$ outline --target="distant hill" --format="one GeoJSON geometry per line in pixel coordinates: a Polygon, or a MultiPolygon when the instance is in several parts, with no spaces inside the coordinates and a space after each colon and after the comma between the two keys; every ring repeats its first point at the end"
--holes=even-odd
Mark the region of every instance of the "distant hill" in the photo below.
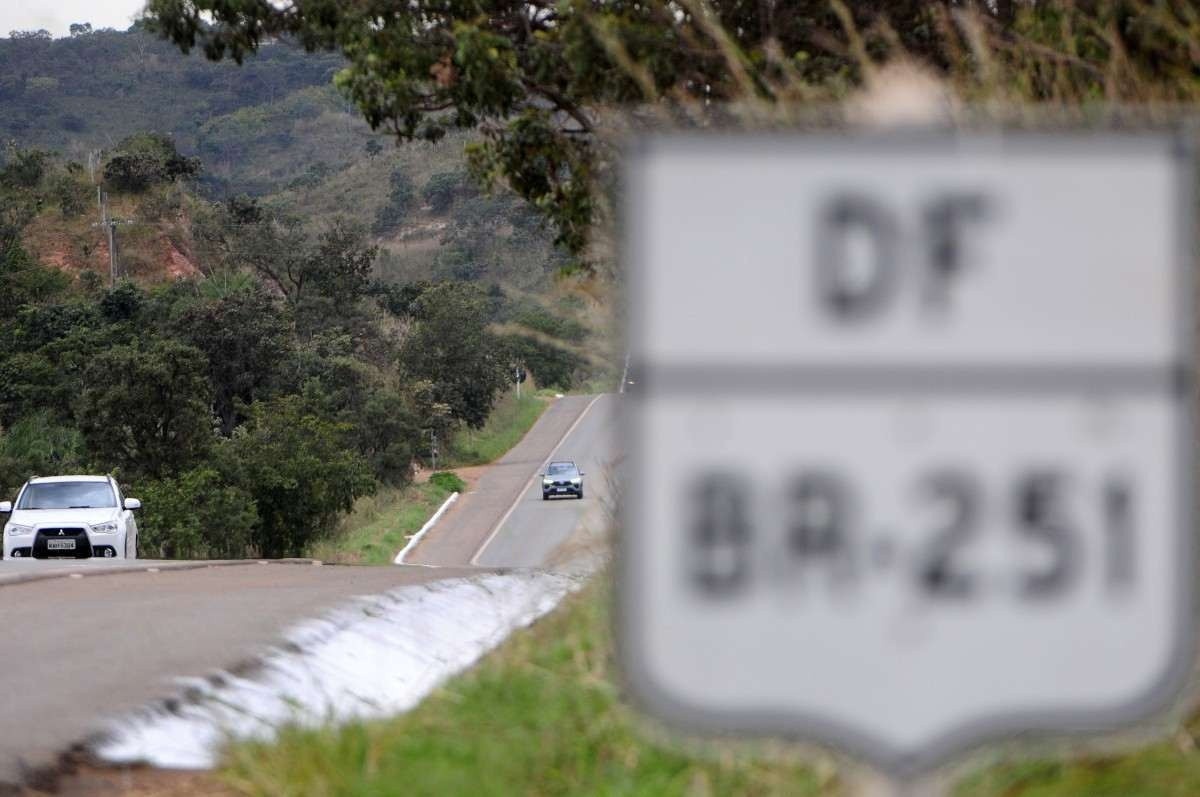
{"type": "MultiPolygon", "coordinates": [[[[414,142],[398,146],[387,135],[374,133],[330,83],[341,65],[340,56],[309,54],[287,44],[270,44],[243,65],[207,62],[199,52],[188,56],[136,27],[128,32],[102,31],[61,39],[0,39],[0,145],[54,151],[62,161],[87,166],[89,153],[100,151],[95,174],[76,173],[80,193],[100,179],[104,163],[128,136],[145,132],[169,134],[180,154],[200,159],[200,175],[187,186],[162,186],[144,193],[110,192],[111,213],[128,222],[117,230],[122,272],[142,282],[159,282],[208,273],[201,251],[194,244],[194,223],[205,202],[221,202],[238,195],[253,195],[264,207],[300,218],[319,231],[340,215],[367,225],[381,251],[375,270],[384,281],[402,283],[425,279],[456,279],[491,284],[515,299],[508,322],[514,329],[575,347],[583,334],[580,322],[595,330],[605,326],[605,297],[568,296],[557,277],[568,262],[531,208],[510,193],[481,194],[467,175],[463,149],[469,136],[454,132],[438,143],[414,142]]],[[[107,274],[107,244],[99,227],[93,189],[87,211],[68,217],[55,208],[52,198],[25,232],[25,245],[39,260],[71,274],[107,274]]]]}
{"type": "MultiPolygon", "coordinates": [[[[328,87],[341,62],[339,56],[307,53],[286,44],[267,44],[259,55],[247,59],[244,65],[208,62],[199,52],[184,57],[175,47],[137,28],[125,32],[107,30],[61,39],[25,38],[0,40],[0,140],[52,150],[82,161],[90,150],[111,147],[130,134],[146,131],[171,134],[182,153],[197,154],[210,126],[227,115],[256,106],[274,107],[298,90],[328,87]]],[[[235,168],[223,177],[231,189],[243,189],[235,168]]],[[[302,101],[291,108],[300,116],[313,111],[302,101]]],[[[348,118],[350,109],[343,104],[341,108],[348,118]]]]}

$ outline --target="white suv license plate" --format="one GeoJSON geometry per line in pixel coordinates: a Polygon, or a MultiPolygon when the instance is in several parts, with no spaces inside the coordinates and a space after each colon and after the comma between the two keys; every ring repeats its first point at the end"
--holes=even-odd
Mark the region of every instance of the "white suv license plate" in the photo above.
{"type": "Polygon", "coordinates": [[[76,546],[76,541],[73,539],[58,540],[52,539],[47,541],[47,550],[75,550],[76,546]]]}

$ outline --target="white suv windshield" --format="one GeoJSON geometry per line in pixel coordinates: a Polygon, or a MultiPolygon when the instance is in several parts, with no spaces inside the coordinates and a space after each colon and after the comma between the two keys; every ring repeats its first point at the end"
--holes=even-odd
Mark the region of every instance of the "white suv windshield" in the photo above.
{"type": "Polygon", "coordinates": [[[16,508],[24,510],[82,508],[108,508],[116,506],[115,494],[108,482],[81,482],[50,482],[29,484],[23,493],[16,508]]]}

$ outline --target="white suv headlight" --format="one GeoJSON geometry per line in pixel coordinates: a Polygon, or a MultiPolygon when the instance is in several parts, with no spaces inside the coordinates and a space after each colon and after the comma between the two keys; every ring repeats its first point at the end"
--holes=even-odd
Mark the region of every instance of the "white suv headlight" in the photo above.
{"type": "Polygon", "coordinates": [[[93,524],[91,526],[92,533],[105,534],[112,534],[117,532],[118,526],[116,522],[103,522],[105,523],[93,524]]]}
{"type": "Polygon", "coordinates": [[[32,534],[33,528],[29,526],[24,526],[11,523],[5,526],[5,531],[11,536],[22,536],[32,534]]]}

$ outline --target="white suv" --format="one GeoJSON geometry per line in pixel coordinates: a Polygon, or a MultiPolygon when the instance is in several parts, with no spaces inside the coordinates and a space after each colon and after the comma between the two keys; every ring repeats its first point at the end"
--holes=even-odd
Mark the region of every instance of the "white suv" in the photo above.
{"type": "Polygon", "coordinates": [[[141,507],[140,500],[123,497],[115,480],[106,476],[57,476],[32,478],[20,489],[16,502],[0,501],[0,514],[11,514],[3,529],[3,559],[34,558],[137,558],[137,527],[133,512],[141,507]]]}

